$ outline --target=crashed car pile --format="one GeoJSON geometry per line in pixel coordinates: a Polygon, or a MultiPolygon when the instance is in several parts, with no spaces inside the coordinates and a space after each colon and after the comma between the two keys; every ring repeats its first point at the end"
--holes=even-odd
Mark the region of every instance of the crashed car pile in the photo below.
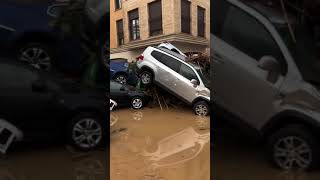
{"type": "Polygon", "coordinates": [[[31,142],[40,142],[37,144],[46,144],[57,138],[81,150],[91,150],[102,146],[105,141],[105,137],[108,115],[105,103],[109,70],[104,66],[96,52],[100,47],[99,43],[100,37],[100,27],[109,13],[106,7],[107,1],[93,0],[80,2],[71,0],[63,3],[52,1],[33,3],[6,0],[0,2],[1,13],[7,14],[0,17],[0,45],[5,47],[11,54],[5,54],[0,59],[0,69],[1,73],[0,82],[0,153],[6,153],[13,142],[20,141],[31,142]],[[73,15],[81,15],[81,22],[68,22],[73,15]],[[80,32],[76,25],[81,25],[80,32]],[[21,13],[18,17],[16,12],[21,13]],[[36,19],[34,22],[29,19],[36,19]]]}
{"type": "Polygon", "coordinates": [[[134,109],[139,109],[146,105],[152,99],[151,95],[156,91],[149,91],[148,96],[146,93],[149,89],[158,88],[164,90],[186,104],[192,106],[193,110],[196,115],[207,116],[211,112],[209,111],[210,97],[209,82],[205,76],[201,67],[195,64],[187,62],[188,57],[173,45],[167,42],[165,42],[156,47],[147,47],[143,53],[137,58],[136,67],[137,85],[140,89],[142,85],[145,92],[127,85],[126,84],[126,77],[135,76],[132,73],[127,75],[121,72],[117,72],[116,68],[112,69],[117,65],[111,65],[117,63],[110,61],[110,69],[111,77],[115,77],[114,80],[110,81],[110,97],[120,106],[130,106],[134,109]]]}

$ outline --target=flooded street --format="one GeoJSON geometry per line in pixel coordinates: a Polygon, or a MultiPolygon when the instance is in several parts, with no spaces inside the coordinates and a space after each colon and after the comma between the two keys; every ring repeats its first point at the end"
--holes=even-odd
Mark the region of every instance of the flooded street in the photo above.
{"type": "Polygon", "coordinates": [[[71,148],[60,147],[55,148],[51,148],[43,150],[36,150],[20,152],[12,152],[9,156],[1,157],[0,164],[0,180],[70,180],[105,180],[106,178],[105,170],[106,156],[105,152],[103,150],[95,152],[86,153],[78,152],[72,152],[71,148]]]}
{"type": "Polygon", "coordinates": [[[190,109],[178,109],[162,111],[156,108],[145,108],[139,111],[135,111],[130,109],[117,110],[111,113],[111,118],[119,120],[111,130],[110,159],[110,176],[112,180],[208,180],[210,179],[210,124],[209,117],[199,117],[194,115],[190,109]]]}
{"type": "Polygon", "coordinates": [[[277,180],[318,180],[320,177],[320,169],[315,170],[311,172],[291,172],[283,171],[278,169],[269,161],[264,152],[265,148],[261,145],[253,142],[250,142],[248,137],[243,135],[237,130],[227,127],[215,130],[215,135],[213,149],[212,153],[213,157],[212,170],[213,168],[212,175],[215,180],[245,179],[248,180],[270,180],[268,179],[277,180]]]}

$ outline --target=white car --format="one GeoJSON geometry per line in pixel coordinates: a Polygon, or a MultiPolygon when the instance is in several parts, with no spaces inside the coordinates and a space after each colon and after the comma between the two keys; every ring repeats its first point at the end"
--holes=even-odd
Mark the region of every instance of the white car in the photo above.
{"type": "Polygon", "coordinates": [[[158,47],[160,47],[168,49],[181,55],[185,57],[187,57],[183,52],[176,47],[170,43],[168,42],[163,42],[165,43],[161,43],[158,47]]]}
{"type": "Polygon", "coordinates": [[[186,57],[165,48],[161,47],[153,47],[149,46],[138,58],[137,65],[138,69],[138,73],[141,79],[141,82],[146,85],[153,83],[161,87],[169,92],[173,94],[180,99],[190,105],[193,106],[193,110],[196,115],[202,115],[204,116],[209,115],[210,111],[209,112],[210,97],[209,82],[203,74],[200,67],[186,62],[186,57]]]}

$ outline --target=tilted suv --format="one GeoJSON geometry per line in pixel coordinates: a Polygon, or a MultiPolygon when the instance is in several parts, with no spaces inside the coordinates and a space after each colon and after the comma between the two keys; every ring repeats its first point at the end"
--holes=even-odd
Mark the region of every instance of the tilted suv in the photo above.
{"type": "Polygon", "coordinates": [[[157,47],[148,47],[143,53],[143,54],[138,57],[137,66],[139,70],[139,75],[143,84],[151,84],[152,82],[167,90],[169,92],[175,95],[182,100],[188,104],[193,106],[194,114],[201,115],[209,115],[210,90],[208,89],[209,85],[207,80],[202,73],[200,68],[190,63],[185,62],[185,57],[172,51],[165,48],[157,47]]]}
{"type": "Polygon", "coordinates": [[[320,70],[315,57],[314,48],[310,34],[304,25],[288,14],[287,19],[284,14],[256,4],[247,5],[237,0],[216,0],[213,10],[213,20],[212,27],[213,33],[211,38],[214,85],[215,92],[213,100],[215,111],[231,120],[242,120],[235,123],[244,125],[258,134],[267,145],[270,156],[276,165],[284,169],[291,169],[295,167],[306,169],[312,168],[319,162],[320,98],[319,86],[320,82],[320,70]]]}

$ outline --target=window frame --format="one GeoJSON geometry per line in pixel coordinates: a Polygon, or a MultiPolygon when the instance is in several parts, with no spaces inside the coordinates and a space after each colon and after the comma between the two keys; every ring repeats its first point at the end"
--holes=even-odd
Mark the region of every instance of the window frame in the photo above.
{"type": "Polygon", "coordinates": [[[148,3],[148,14],[149,18],[148,23],[149,21],[149,36],[152,37],[150,36],[155,36],[163,34],[163,19],[162,15],[163,17],[162,6],[162,0],[158,0],[148,3]],[[160,4],[161,9],[159,10],[160,14],[159,17],[154,18],[150,18],[152,17],[150,10],[151,10],[150,6],[157,3],[161,3],[160,4]],[[161,26],[160,29],[153,29],[152,26],[154,21],[158,21],[159,19],[160,21],[161,26]]]}
{"type": "Polygon", "coordinates": [[[181,17],[181,32],[184,33],[191,34],[191,27],[192,27],[191,23],[192,19],[191,12],[192,12],[191,7],[191,2],[188,0],[181,0],[181,13],[180,11],[181,17]],[[189,13],[187,13],[183,10],[182,5],[184,3],[188,4],[189,8],[189,13]],[[186,24],[188,24],[188,28],[184,28],[186,24]]]}
{"type": "Polygon", "coordinates": [[[206,35],[206,9],[200,6],[197,6],[197,25],[198,33],[197,33],[199,37],[205,37],[206,35]],[[200,21],[200,13],[203,12],[203,21],[204,22],[200,23],[199,19],[200,21]],[[200,27],[204,28],[203,29],[203,32],[202,30],[200,35],[199,31],[200,33],[200,27]]]}
{"type": "Polygon", "coordinates": [[[119,46],[124,45],[124,32],[123,19],[120,19],[116,21],[117,38],[118,47],[119,46]],[[119,32],[119,24],[121,21],[121,27],[122,31],[123,32],[119,32]],[[120,34],[121,33],[121,37],[120,34]]]}
{"type": "Polygon", "coordinates": [[[139,39],[141,38],[140,29],[140,23],[139,8],[138,8],[128,11],[128,18],[129,24],[128,22],[129,28],[129,35],[130,41],[140,40],[139,39]],[[133,18],[131,18],[130,14],[133,14],[136,10],[137,12],[137,17],[133,18]],[[137,22],[137,25],[134,26],[132,22],[137,22]],[[136,32],[136,34],[133,33],[136,32]],[[133,37],[136,36],[136,38],[133,37]]]}
{"type": "Polygon", "coordinates": [[[114,0],[115,6],[115,10],[118,10],[122,9],[122,0],[114,0]]]}

